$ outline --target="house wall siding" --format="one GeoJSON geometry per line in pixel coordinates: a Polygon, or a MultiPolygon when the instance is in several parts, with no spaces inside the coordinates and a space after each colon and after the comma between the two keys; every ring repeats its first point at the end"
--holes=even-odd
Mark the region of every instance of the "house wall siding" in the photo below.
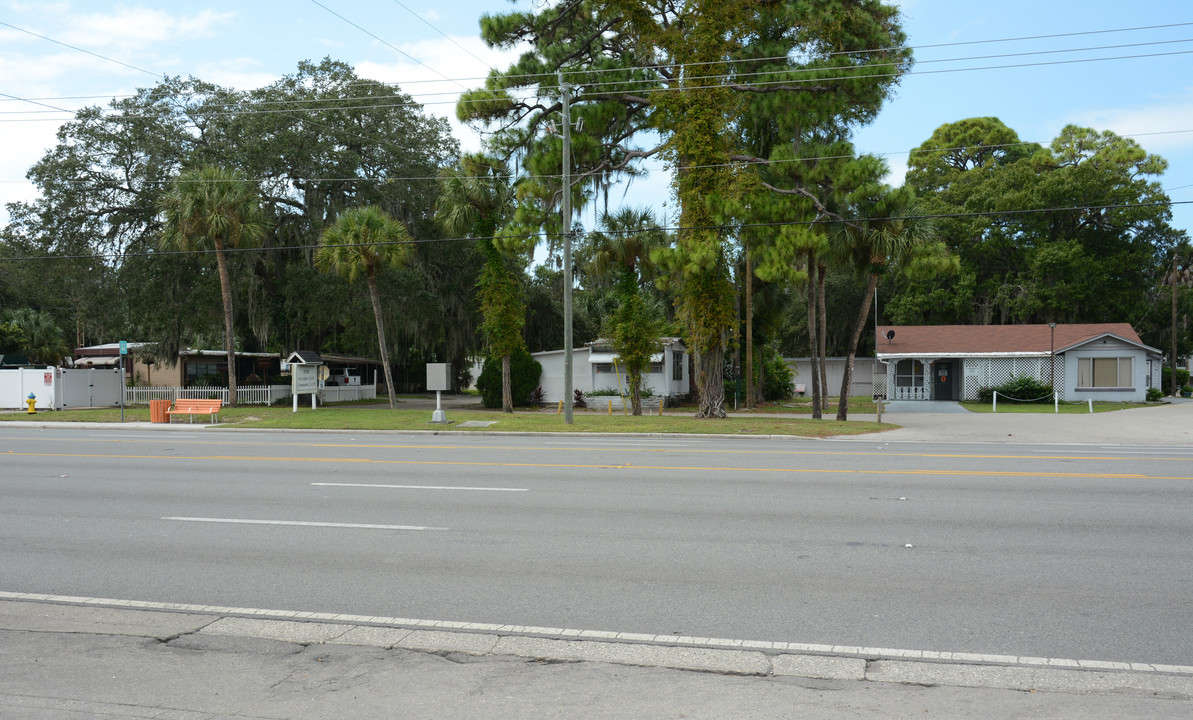
{"type": "Polygon", "coordinates": [[[1068,400],[1083,401],[1090,399],[1097,401],[1109,401],[1142,402],[1146,400],[1146,391],[1150,384],[1147,353],[1135,347],[1109,339],[1106,343],[1098,342],[1070,350],[1065,357],[1066,378],[1063,397],[1068,400]],[[1132,389],[1082,389],[1077,387],[1078,379],[1078,363],[1081,358],[1097,358],[1100,357],[1129,357],[1133,358],[1132,375],[1132,389]]]}

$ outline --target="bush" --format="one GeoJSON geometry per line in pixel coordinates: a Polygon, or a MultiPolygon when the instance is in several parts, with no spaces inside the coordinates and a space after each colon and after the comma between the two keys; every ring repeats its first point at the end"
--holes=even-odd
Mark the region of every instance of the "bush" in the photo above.
{"type": "Polygon", "coordinates": [[[794,377],[790,367],[775,348],[768,344],[764,349],[764,359],[762,363],[762,401],[774,401],[786,399],[792,397],[794,393],[794,377]]]}
{"type": "Polygon", "coordinates": [[[1000,397],[1025,402],[1048,403],[1053,402],[1053,389],[1051,385],[1039,381],[1029,376],[1014,377],[1006,384],[992,388],[984,387],[979,390],[979,401],[988,402],[992,401],[993,394],[996,390],[1000,397]]]}
{"type": "Polygon", "coordinates": [[[1164,396],[1164,392],[1159,388],[1152,387],[1147,389],[1146,400],[1149,402],[1155,402],[1160,400],[1164,396]]]}
{"type": "MultiPolygon", "coordinates": [[[[525,406],[529,404],[532,392],[538,387],[542,371],[541,364],[532,358],[527,351],[523,349],[511,355],[511,392],[513,404],[517,406],[525,406]]],[[[487,357],[477,382],[477,388],[481,395],[483,405],[488,408],[502,408],[501,357],[487,357]]]]}
{"type": "Polygon", "coordinates": [[[587,408],[587,404],[584,393],[579,388],[574,388],[573,408],[587,408]]]}
{"type": "MultiPolygon", "coordinates": [[[[1166,367],[1162,370],[1163,380],[1160,389],[1167,393],[1173,387],[1172,382],[1172,368],[1166,367]]],[[[1176,373],[1177,384],[1178,388],[1188,385],[1190,381],[1190,374],[1187,369],[1177,368],[1176,373]]]]}

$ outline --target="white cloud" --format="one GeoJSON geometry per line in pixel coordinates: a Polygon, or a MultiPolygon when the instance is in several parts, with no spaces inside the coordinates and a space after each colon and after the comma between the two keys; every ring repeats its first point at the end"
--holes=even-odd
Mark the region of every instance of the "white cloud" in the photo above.
{"type": "Polygon", "coordinates": [[[1190,148],[1193,144],[1193,132],[1173,132],[1193,130],[1193,100],[1184,95],[1168,103],[1126,108],[1112,108],[1089,111],[1077,114],[1064,121],[1100,130],[1109,130],[1119,135],[1133,137],[1149,151],[1161,153],[1166,150],[1190,148]]]}
{"type": "Polygon", "coordinates": [[[261,63],[256,59],[248,57],[223,59],[202,65],[193,71],[194,75],[208,82],[225,87],[229,87],[240,90],[250,90],[270,85],[279,79],[278,74],[261,70],[261,63]]]}
{"type": "Polygon", "coordinates": [[[400,45],[402,51],[424,63],[420,65],[404,57],[394,64],[365,61],[355,63],[356,72],[363,77],[399,84],[402,90],[424,106],[426,112],[449,120],[455,134],[466,152],[480,149],[480,138],[474,130],[458,122],[455,117],[455,106],[459,96],[465,90],[480,87],[490,67],[506,68],[516,59],[521,50],[497,51],[489,48],[477,37],[452,36],[454,43],[446,39],[433,39],[400,45]],[[462,50],[456,43],[468,50],[462,50]]]}
{"type": "Polygon", "coordinates": [[[209,35],[216,27],[228,25],[236,13],[205,10],[193,15],[178,15],[157,9],[121,7],[113,13],[69,16],[62,32],[54,36],[61,41],[95,51],[113,48],[128,52],[143,50],[147,47],[181,38],[192,39],[209,35]]]}

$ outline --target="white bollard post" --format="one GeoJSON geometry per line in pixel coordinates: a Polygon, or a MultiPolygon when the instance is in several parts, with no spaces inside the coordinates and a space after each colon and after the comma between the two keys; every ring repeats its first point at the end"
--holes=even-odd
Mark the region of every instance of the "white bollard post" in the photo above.
{"type": "Polygon", "coordinates": [[[993,391],[993,412],[996,413],[997,411],[997,391],[993,391]]]}
{"type": "Polygon", "coordinates": [[[1059,414],[1059,393],[1054,390],[1054,413],[1059,414]]]}
{"type": "Polygon", "coordinates": [[[1088,400],[1089,413],[1093,414],[1092,399],[1093,398],[1089,399],[1088,400]]]}

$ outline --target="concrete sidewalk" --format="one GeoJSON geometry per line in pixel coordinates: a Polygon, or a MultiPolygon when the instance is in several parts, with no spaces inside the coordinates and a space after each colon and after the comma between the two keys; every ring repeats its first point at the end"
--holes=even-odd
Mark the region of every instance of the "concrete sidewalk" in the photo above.
{"type": "Polygon", "coordinates": [[[496,634],[401,627],[349,617],[337,622],[237,616],[226,612],[152,611],[72,603],[0,600],[0,717],[48,718],[471,718],[484,717],[604,718],[1034,718],[1185,718],[1193,715],[1193,667],[1173,672],[1081,669],[1035,665],[871,658],[853,655],[812,655],[747,648],[678,647],[629,640],[561,639],[530,635],[513,628],[496,634]]]}
{"type": "MultiPolygon", "coordinates": [[[[1087,414],[1019,413],[974,413],[961,409],[961,414],[955,411],[956,406],[943,412],[930,412],[934,404],[929,402],[920,403],[911,411],[899,404],[883,414],[883,421],[899,425],[900,429],[874,435],[842,436],[832,440],[843,442],[906,441],[911,442],[970,442],[1056,444],[1086,444],[1132,446],[1193,446],[1193,402],[1176,401],[1152,406],[1109,412],[1087,414]]],[[[876,420],[876,415],[854,415],[850,420],[876,420]]]]}

